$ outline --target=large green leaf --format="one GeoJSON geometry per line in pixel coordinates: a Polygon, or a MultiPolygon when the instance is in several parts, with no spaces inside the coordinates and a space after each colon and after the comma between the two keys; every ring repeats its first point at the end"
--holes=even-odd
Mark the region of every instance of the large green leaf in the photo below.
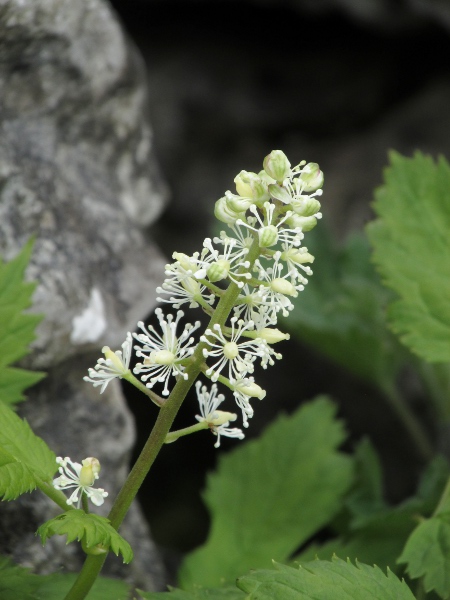
{"type": "Polygon", "coordinates": [[[117,555],[121,554],[125,563],[131,562],[133,555],[132,549],[128,543],[111,525],[107,518],[91,513],[86,513],[80,509],[74,509],[59,515],[40,526],[37,532],[40,536],[44,545],[46,540],[54,535],[67,535],[67,543],[75,540],[82,541],[87,551],[94,549],[98,545],[102,545],[113,551],[117,555]]]}
{"type": "Polygon", "coordinates": [[[41,315],[25,313],[23,311],[31,306],[31,297],[37,284],[24,282],[24,272],[29,262],[33,244],[32,239],[15,258],[9,262],[5,264],[0,257],[0,402],[12,405],[24,399],[23,391],[44,377],[44,373],[27,371],[22,369],[11,368],[10,365],[29,353],[28,346],[35,338],[35,331],[36,327],[42,319],[41,315]]]}
{"type": "Polygon", "coordinates": [[[414,596],[404,581],[400,581],[392,572],[388,571],[387,576],[378,568],[359,563],[355,566],[349,562],[345,562],[339,559],[335,559],[331,562],[325,561],[316,561],[304,564],[297,569],[282,565],[276,565],[277,569],[257,571],[238,579],[237,585],[248,594],[247,600],[402,600],[414,600],[414,596]]]}
{"type": "Polygon", "coordinates": [[[428,362],[450,362],[450,167],[443,157],[436,164],[432,159],[417,152],[413,158],[406,158],[392,151],[390,155],[391,166],[385,170],[385,183],[376,193],[374,207],[378,219],[369,225],[367,231],[374,250],[374,260],[386,285],[398,294],[398,299],[390,305],[388,313],[389,322],[403,343],[428,362]]]}
{"type": "Polygon", "coordinates": [[[337,249],[324,230],[308,237],[308,248],[315,255],[314,273],[304,291],[294,300],[295,308],[284,323],[294,336],[308,343],[361,378],[380,385],[393,380],[404,358],[401,348],[386,327],[384,307],[391,293],[382,286],[370,261],[370,249],[366,238],[360,234],[350,236],[343,247],[337,249]]]}
{"type": "Polygon", "coordinates": [[[187,591],[179,589],[170,589],[170,592],[145,592],[138,590],[141,597],[145,600],[245,600],[245,594],[234,586],[228,586],[221,588],[209,588],[195,587],[194,589],[187,591]]]}
{"type": "Polygon", "coordinates": [[[208,587],[218,586],[224,581],[233,581],[235,577],[249,569],[269,566],[272,559],[284,561],[304,542],[332,519],[342,506],[342,497],[352,483],[352,460],[336,450],[345,437],[341,424],[334,420],[335,407],[327,398],[318,398],[288,417],[282,416],[266,430],[258,440],[251,441],[220,459],[218,471],[208,478],[205,500],[212,515],[212,524],[209,537],[205,545],[188,556],[181,569],[180,578],[183,587],[189,587],[196,583],[208,587]]]}
{"type": "MultiPolygon", "coordinates": [[[[0,561],[0,600],[62,600],[72,586],[76,578],[76,574],[55,574],[42,576],[33,574],[27,569],[14,565],[8,558],[2,557],[0,561]]],[[[129,600],[130,586],[123,581],[104,578],[98,578],[92,589],[87,596],[87,600],[129,600]]]]}
{"type": "Polygon", "coordinates": [[[6,500],[11,500],[16,498],[21,494],[34,490],[37,486],[36,479],[50,481],[58,468],[55,455],[41,438],[34,434],[27,422],[18,417],[11,408],[0,402],[0,497],[6,500]]]}

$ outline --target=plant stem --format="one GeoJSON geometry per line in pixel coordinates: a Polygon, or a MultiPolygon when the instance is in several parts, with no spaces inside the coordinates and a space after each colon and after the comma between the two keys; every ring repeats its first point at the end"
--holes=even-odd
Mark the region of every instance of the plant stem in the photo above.
{"type": "Polygon", "coordinates": [[[209,428],[207,421],[203,421],[193,425],[179,430],[171,431],[168,433],[165,439],[165,444],[172,443],[181,437],[199,431],[204,430],[209,428]]]}
{"type": "Polygon", "coordinates": [[[386,395],[389,404],[403,424],[405,428],[414,442],[421,457],[427,462],[434,457],[435,452],[428,435],[425,429],[420,421],[412,411],[404,399],[390,382],[382,386],[382,388],[386,395]]]}
{"type": "Polygon", "coordinates": [[[52,484],[43,480],[38,479],[37,475],[34,475],[38,488],[64,511],[75,509],[72,505],[67,505],[67,498],[63,492],[54,488],[52,484]]]}
{"type": "MultiPolygon", "coordinates": [[[[186,395],[200,373],[204,361],[203,350],[208,345],[204,342],[199,342],[184,373],[188,379],[180,378],[177,382],[170,395],[161,407],[157,419],[148,439],[128,477],[115,500],[108,517],[112,526],[117,530],[120,526],[125,516],[166,439],[172,424],[186,395]]],[[[78,577],[71,589],[66,596],[64,600],[84,600],[100,572],[107,554],[98,556],[88,555],[78,577]]],[[[216,324],[223,326],[232,309],[240,291],[236,284],[231,283],[221,297],[208,325],[210,329],[216,324]]],[[[247,257],[251,268],[260,251],[256,236],[247,257]]]]}

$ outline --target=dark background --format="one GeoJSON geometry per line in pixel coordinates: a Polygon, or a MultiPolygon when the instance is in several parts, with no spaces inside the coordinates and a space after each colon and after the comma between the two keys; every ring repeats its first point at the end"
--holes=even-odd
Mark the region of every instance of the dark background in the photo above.
{"type": "MultiPolygon", "coordinates": [[[[233,189],[233,177],[242,169],[259,171],[264,156],[276,147],[284,150],[294,165],[303,159],[320,163],[325,175],[323,203],[324,222],[338,241],[371,218],[372,189],[380,183],[389,148],[410,155],[416,150],[450,156],[450,121],[449,34],[446,25],[450,18],[444,3],[428,2],[277,2],[114,0],[113,4],[129,34],[141,51],[148,73],[150,100],[149,112],[154,134],[154,146],[171,193],[170,205],[149,235],[156,239],[169,259],[174,250],[190,253],[201,248],[203,238],[211,234],[213,203],[228,189],[233,189]]],[[[268,372],[258,372],[256,381],[269,391],[266,398],[256,409],[245,436],[253,437],[281,410],[292,411],[302,402],[320,393],[329,393],[339,403],[339,413],[352,433],[346,449],[367,433],[384,459],[387,498],[396,503],[414,490],[421,464],[408,438],[376,390],[355,379],[298,342],[292,340],[281,349],[285,358],[268,372]]],[[[205,432],[165,447],[142,490],[141,499],[157,542],[173,559],[202,542],[207,534],[208,518],[199,498],[206,471],[214,467],[218,454],[240,443],[224,439],[220,450],[213,449],[214,438],[205,432]]],[[[126,388],[142,443],[150,429],[155,415],[126,388]]],[[[192,424],[197,407],[194,397],[187,400],[176,423],[177,428],[192,424]]],[[[424,396],[413,380],[408,382],[410,400],[419,411],[423,410],[424,396]]]]}

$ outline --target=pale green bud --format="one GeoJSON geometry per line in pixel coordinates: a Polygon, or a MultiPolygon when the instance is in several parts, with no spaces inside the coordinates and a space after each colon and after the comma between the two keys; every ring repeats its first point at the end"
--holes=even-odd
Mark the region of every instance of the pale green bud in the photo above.
{"type": "Polygon", "coordinates": [[[299,177],[304,184],[303,190],[308,192],[312,192],[318,190],[323,186],[324,180],[324,176],[317,163],[308,163],[303,169],[299,177]]]}
{"type": "Polygon", "coordinates": [[[221,259],[211,264],[207,271],[207,275],[209,280],[214,283],[223,279],[227,277],[229,272],[230,267],[230,263],[225,259],[221,259]]]}
{"type": "Polygon", "coordinates": [[[215,204],[214,215],[218,220],[227,224],[233,224],[240,218],[245,220],[245,213],[239,213],[233,210],[228,206],[227,202],[227,198],[225,196],[217,200],[215,204]]]}
{"type": "Polygon", "coordinates": [[[314,256],[305,251],[297,248],[290,248],[281,254],[281,259],[285,261],[291,261],[297,264],[301,264],[310,263],[314,262],[314,256]]]}
{"type": "Polygon", "coordinates": [[[268,190],[271,196],[271,197],[284,203],[285,204],[290,204],[292,201],[292,197],[285,188],[277,184],[271,184],[268,186],[268,190]]]}
{"type": "Polygon", "coordinates": [[[207,415],[206,419],[208,423],[215,426],[219,426],[231,421],[235,421],[237,418],[237,414],[224,411],[216,410],[211,414],[207,415]]]}
{"type": "Polygon", "coordinates": [[[296,214],[300,216],[308,217],[314,215],[321,210],[321,204],[317,199],[307,196],[303,196],[298,199],[291,202],[291,207],[296,214]]]}
{"type": "Polygon", "coordinates": [[[268,175],[274,179],[277,182],[282,184],[285,179],[291,175],[290,163],[287,158],[285,154],[280,150],[273,150],[269,155],[264,158],[263,165],[264,169],[268,175]]]}
{"type": "Polygon", "coordinates": [[[262,389],[259,385],[255,383],[250,379],[243,379],[238,381],[237,381],[234,387],[235,390],[244,394],[250,397],[255,397],[259,399],[263,399],[266,395],[266,391],[262,389]]]}
{"type": "Polygon", "coordinates": [[[184,279],[180,282],[183,288],[190,294],[194,297],[196,296],[200,296],[201,298],[201,288],[199,283],[194,278],[190,277],[184,279]]]}
{"type": "Polygon", "coordinates": [[[276,226],[272,225],[269,225],[262,228],[258,231],[259,243],[260,248],[272,246],[276,244],[278,240],[278,231],[276,226]]]}
{"type": "Polygon", "coordinates": [[[184,270],[189,271],[193,271],[197,270],[197,266],[193,263],[190,261],[190,257],[183,253],[175,252],[173,252],[172,256],[181,266],[184,270]]]}
{"type": "Polygon", "coordinates": [[[246,198],[252,198],[255,203],[260,204],[270,199],[267,189],[267,183],[259,176],[253,172],[241,171],[235,178],[234,180],[236,184],[236,189],[239,195],[246,198]]]}
{"type": "Polygon", "coordinates": [[[242,197],[239,195],[235,195],[228,191],[225,195],[227,207],[234,213],[244,213],[253,203],[252,197],[242,197]]]}
{"type": "Polygon", "coordinates": [[[267,343],[272,344],[277,343],[281,341],[290,339],[290,335],[282,332],[276,328],[264,328],[256,331],[257,337],[264,339],[267,343]]]}
{"type": "Polygon", "coordinates": [[[124,375],[128,373],[128,369],[124,368],[124,364],[117,354],[111,350],[107,345],[102,348],[102,352],[107,360],[110,360],[113,365],[115,370],[122,373],[124,375]]]}
{"type": "Polygon", "coordinates": [[[92,457],[88,457],[82,461],[82,466],[79,477],[80,485],[88,487],[93,485],[98,476],[101,468],[100,463],[96,458],[92,457]]]}
{"type": "Polygon", "coordinates": [[[311,230],[317,225],[317,221],[316,217],[312,216],[305,217],[294,214],[293,213],[286,221],[287,224],[293,228],[300,227],[304,233],[311,230]]]}
{"type": "Polygon", "coordinates": [[[298,293],[294,286],[290,282],[285,279],[281,278],[275,278],[270,284],[271,289],[275,292],[290,296],[297,297],[298,293]]]}

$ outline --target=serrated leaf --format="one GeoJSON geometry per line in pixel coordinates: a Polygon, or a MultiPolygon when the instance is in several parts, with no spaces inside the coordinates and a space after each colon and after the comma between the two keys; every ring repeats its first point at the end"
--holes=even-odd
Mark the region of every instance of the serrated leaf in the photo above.
{"type": "Polygon", "coordinates": [[[132,549],[126,540],[110,525],[110,521],[106,518],[92,513],[86,513],[80,509],[74,509],[59,515],[40,526],[37,533],[40,535],[43,545],[52,535],[67,535],[67,543],[77,540],[79,541],[83,540],[85,547],[89,549],[101,544],[113,551],[117,555],[122,554],[124,563],[130,563],[133,557],[132,549]]]}
{"type": "Polygon", "coordinates": [[[436,164],[431,157],[416,153],[411,160],[393,152],[389,155],[391,164],[384,174],[385,183],[375,194],[374,210],[379,218],[368,226],[367,231],[374,250],[374,260],[386,285],[398,294],[399,299],[390,304],[388,318],[393,330],[399,335],[401,341],[422,358],[430,362],[450,362],[450,167],[442,156],[436,164]]]}
{"type": "Polygon", "coordinates": [[[304,290],[294,299],[295,309],[283,323],[292,334],[315,348],[359,377],[379,385],[393,380],[405,358],[405,354],[386,326],[384,307],[392,293],[382,286],[370,261],[370,250],[368,242],[362,234],[352,234],[342,248],[335,247],[326,231],[322,230],[314,235],[308,234],[308,248],[315,257],[312,276],[304,290]]]}
{"type": "Polygon", "coordinates": [[[50,481],[58,468],[55,455],[41,438],[34,434],[27,422],[23,420],[10,408],[0,402],[0,497],[6,500],[12,500],[24,493],[34,490],[37,486],[36,477],[44,481],[50,481]]]}
{"type": "Polygon", "coordinates": [[[414,600],[414,596],[404,581],[400,581],[392,572],[388,571],[386,576],[379,568],[359,563],[355,566],[351,563],[336,558],[332,562],[324,561],[316,561],[304,564],[297,569],[287,566],[277,564],[275,570],[266,570],[258,571],[237,579],[237,586],[248,594],[247,600],[369,600],[414,600]]]}
{"type": "MultiPolygon", "coordinates": [[[[67,593],[72,586],[77,576],[72,574],[35,575],[27,569],[15,565],[5,557],[0,557],[0,600],[61,600],[67,593]]],[[[123,581],[104,578],[98,578],[87,596],[87,600],[128,600],[131,588],[123,581]]]]}
{"type": "Polygon", "coordinates": [[[143,600],[245,600],[245,594],[234,586],[226,586],[228,587],[216,588],[203,588],[197,587],[192,590],[188,591],[170,588],[170,592],[144,592],[140,590],[137,590],[143,600]]]}
{"type": "Polygon", "coordinates": [[[32,295],[36,287],[35,283],[24,282],[24,273],[29,261],[34,241],[30,240],[16,257],[8,263],[3,262],[0,257],[0,402],[12,405],[24,399],[23,391],[36,383],[44,377],[44,373],[8,368],[12,364],[29,353],[29,345],[35,338],[35,331],[36,327],[42,319],[41,315],[30,314],[22,312],[30,307],[32,295]]]}
{"type": "Polygon", "coordinates": [[[420,523],[411,534],[397,562],[407,564],[406,571],[413,579],[423,577],[424,590],[428,592],[434,590],[443,598],[448,598],[450,594],[450,514],[435,516],[420,523]]]}
{"type": "Polygon", "coordinates": [[[327,399],[322,397],[302,407],[290,417],[282,416],[266,430],[258,440],[253,440],[221,458],[217,472],[209,476],[204,499],[212,515],[211,531],[207,543],[187,557],[180,572],[180,582],[184,588],[196,583],[209,587],[231,580],[247,569],[268,566],[272,559],[286,561],[295,549],[326,524],[341,508],[343,495],[352,483],[352,459],[335,450],[344,439],[343,426],[334,420],[335,406],[327,399]]]}

